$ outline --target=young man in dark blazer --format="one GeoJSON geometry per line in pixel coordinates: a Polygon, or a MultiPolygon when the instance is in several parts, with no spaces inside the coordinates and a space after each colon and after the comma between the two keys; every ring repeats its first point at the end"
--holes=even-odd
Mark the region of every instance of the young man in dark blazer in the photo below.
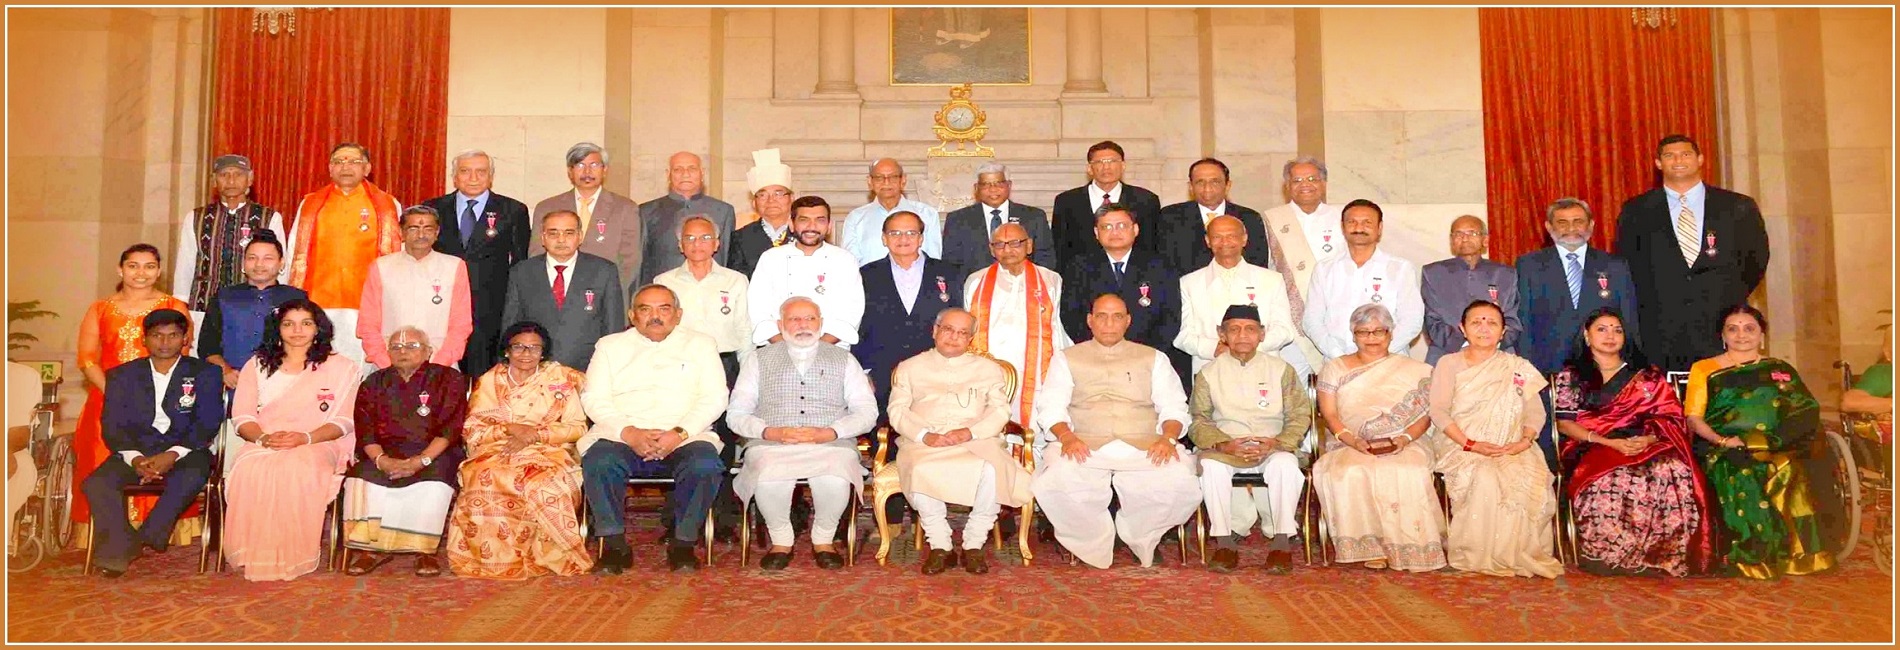
{"type": "Polygon", "coordinates": [[[1062,294],[1059,309],[1062,325],[1073,341],[1079,343],[1093,338],[1086,320],[1096,298],[1105,293],[1117,294],[1125,303],[1131,319],[1124,338],[1154,348],[1167,356],[1186,387],[1191,383],[1190,356],[1172,344],[1181,327],[1180,275],[1169,269],[1158,256],[1139,247],[1141,228],[1135,222],[1131,207],[1109,203],[1097,218],[1096,235],[1102,252],[1066,260],[1062,273],[1062,294]]]}
{"type": "Polygon", "coordinates": [[[534,320],[549,331],[551,358],[571,368],[585,372],[600,337],[627,330],[625,289],[619,283],[620,272],[615,263],[580,251],[579,217],[570,211],[559,210],[541,217],[541,244],[545,252],[518,263],[511,270],[502,321],[508,325],[525,320],[534,320]]]}
{"type": "Polygon", "coordinates": [[[528,257],[529,243],[532,236],[528,208],[520,201],[492,192],[493,170],[491,157],[483,151],[470,151],[457,155],[453,162],[454,192],[423,202],[441,216],[440,232],[433,250],[463,259],[467,268],[472,298],[473,329],[459,367],[468,377],[478,377],[494,365],[499,332],[510,323],[501,322],[511,267],[528,257]]]}
{"type": "MultiPolygon", "coordinates": [[[[1142,230],[1155,233],[1161,205],[1158,196],[1147,189],[1122,183],[1125,165],[1125,155],[1121,146],[1112,141],[1103,141],[1090,147],[1087,153],[1087,172],[1092,183],[1062,192],[1055,198],[1053,211],[1054,253],[1058,265],[1066,265],[1070,260],[1101,255],[1103,251],[1094,234],[1094,218],[1104,204],[1118,203],[1127,207],[1142,230]]],[[[1153,252],[1158,248],[1151,240],[1137,244],[1142,250],[1153,252]]],[[[1154,347],[1161,348],[1168,347],[1165,343],[1154,347]]]]}
{"type": "Polygon", "coordinates": [[[1006,166],[992,162],[978,167],[974,189],[975,203],[948,213],[945,218],[943,260],[959,267],[965,275],[987,267],[995,260],[989,247],[993,230],[1005,223],[1016,223],[1023,227],[1034,244],[1030,261],[1039,267],[1056,268],[1052,232],[1044,210],[1010,201],[1012,187],[1006,166]]]}
{"type": "Polygon", "coordinates": [[[1227,196],[1230,188],[1229,168],[1216,158],[1205,158],[1191,164],[1189,181],[1194,199],[1164,207],[1161,211],[1154,237],[1157,241],[1156,251],[1172,271],[1182,276],[1207,266],[1214,257],[1206,242],[1206,224],[1215,217],[1229,215],[1238,218],[1247,232],[1247,243],[1241,256],[1248,263],[1265,268],[1272,268],[1269,263],[1269,240],[1264,221],[1258,211],[1230,202],[1227,196]]]}
{"type": "Polygon", "coordinates": [[[1701,173],[1704,158],[1694,140],[1684,135],[1670,135],[1659,141],[1656,165],[1662,174],[1663,185],[1630,199],[1623,205],[1616,234],[1616,250],[1628,261],[1642,310],[1642,335],[1648,357],[1666,370],[1686,371],[1693,362],[1722,353],[1719,313],[1727,307],[1743,303],[1761,281],[1770,256],[1764,221],[1753,198],[1704,184],[1701,173]]]}
{"type": "Polygon", "coordinates": [[[92,506],[95,535],[94,565],[103,577],[118,578],[146,546],[163,553],[177,519],[202,491],[214,467],[210,447],[224,418],[222,370],[213,364],[181,354],[189,338],[190,318],[176,310],[160,309],[147,314],[141,323],[149,356],[120,365],[107,373],[101,432],[111,456],[83,482],[82,489],[92,506]],[[136,532],[129,521],[123,492],[126,486],[163,481],[163,492],[136,532]]]}

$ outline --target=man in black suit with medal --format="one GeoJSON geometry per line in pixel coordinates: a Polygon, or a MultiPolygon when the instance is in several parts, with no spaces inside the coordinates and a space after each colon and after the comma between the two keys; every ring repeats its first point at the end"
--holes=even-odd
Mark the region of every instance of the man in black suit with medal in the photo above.
{"type": "Polygon", "coordinates": [[[518,200],[492,192],[493,164],[490,156],[477,149],[456,155],[452,162],[452,180],[456,191],[424,202],[441,216],[440,231],[433,250],[463,259],[467,267],[470,285],[473,329],[459,367],[468,377],[479,377],[495,364],[499,332],[509,324],[500,322],[508,286],[510,267],[527,258],[531,234],[527,206],[518,200]]]}

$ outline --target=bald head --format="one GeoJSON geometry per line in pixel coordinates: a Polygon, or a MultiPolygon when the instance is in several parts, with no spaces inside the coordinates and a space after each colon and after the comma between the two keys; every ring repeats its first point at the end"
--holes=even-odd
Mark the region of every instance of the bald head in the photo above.
{"type": "Polygon", "coordinates": [[[880,158],[872,164],[867,179],[868,187],[879,202],[888,207],[894,206],[902,196],[906,181],[903,169],[896,160],[889,158],[880,158]]]}
{"type": "Polygon", "coordinates": [[[1114,346],[1123,340],[1130,325],[1130,316],[1124,300],[1116,294],[1105,293],[1094,298],[1086,323],[1094,340],[1105,346],[1114,346]]]}
{"type": "Polygon", "coordinates": [[[992,232],[990,246],[993,257],[1007,270],[1013,274],[1020,274],[1023,270],[1025,261],[1033,251],[1034,245],[1027,232],[1019,223],[1003,223],[992,232]]]}
{"type": "Polygon", "coordinates": [[[694,153],[682,151],[672,155],[668,162],[668,179],[670,191],[684,197],[693,197],[703,190],[703,170],[701,158],[694,153]]]}
{"type": "Polygon", "coordinates": [[[1465,215],[1455,218],[1450,227],[1450,249],[1453,255],[1463,259],[1469,264],[1475,264],[1485,250],[1487,231],[1484,221],[1472,215],[1465,215]]]}
{"type": "Polygon", "coordinates": [[[1238,218],[1230,215],[1223,215],[1213,219],[1207,224],[1205,240],[1217,263],[1224,268],[1232,268],[1241,260],[1247,241],[1247,234],[1244,226],[1238,218]]]}

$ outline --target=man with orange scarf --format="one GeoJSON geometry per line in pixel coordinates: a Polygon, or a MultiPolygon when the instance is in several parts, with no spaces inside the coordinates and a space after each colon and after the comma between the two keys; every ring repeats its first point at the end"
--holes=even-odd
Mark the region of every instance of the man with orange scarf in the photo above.
{"type": "Polygon", "coordinates": [[[402,250],[402,239],[398,216],[402,207],[391,195],[366,180],[371,170],[370,154],[365,146],[347,141],[332,148],[328,164],[333,183],[305,196],[299,203],[289,239],[289,248],[294,252],[289,284],[306,290],[310,300],[322,306],[335,327],[334,350],[360,363],[365,355],[361,340],[355,336],[357,315],[363,287],[376,258],[402,250]]]}
{"type": "Polygon", "coordinates": [[[1073,344],[1058,322],[1062,282],[1057,272],[1028,262],[1035,244],[1021,225],[1007,222],[991,233],[990,246],[995,263],[970,275],[964,282],[964,301],[979,326],[970,349],[1010,363],[1018,370],[1016,397],[1010,418],[1025,427],[1029,425],[1036,393],[1054,352],[1073,344]]]}

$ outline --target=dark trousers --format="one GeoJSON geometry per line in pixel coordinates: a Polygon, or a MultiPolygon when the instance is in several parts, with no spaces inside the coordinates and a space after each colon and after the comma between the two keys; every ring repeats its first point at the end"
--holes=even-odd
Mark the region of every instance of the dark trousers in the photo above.
{"type": "Polygon", "coordinates": [[[654,461],[643,459],[629,446],[615,440],[602,440],[594,442],[582,459],[584,490],[592,516],[593,535],[612,538],[625,535],[625,501],[627,480],[670,474],[676,483],[667,498],[667,511],[675,523],[674,541],[688,545],[697,542],[707,514],[726,477],[725,466],[710,443],[699,441],[683,444],[662,460],[654,461]]]}
{"type": "MultiPolygon", "coordinates": [[[[736,528],[740,521],[740,503],[731,486],[731,481],[725,481],[721,485],[715,504],[715,517],[717,525],[721,528],[736,528]]],[[[714,432],[724,444],[719,456],[728,468],[735,466],[742,443],[741,438],[729,428],[724,417],[720,417],[713,425],[714,432]]],[[[719,354],[725,374],[727,389],[729,393],[735,384],[740,365],[736,352],[724,352],[719,354]]]]}
{"type": "Polygon", "coordinates": [[[174,526],[180,515],[194,502],[205,486],[211,470],[212,453],[199,449],[180,458],[163,478],[163,492],[140,528],[134,529],[129,521],[124,495],[124,487],[139,484],[140,475],[115,452],[83,482],[82,490],[93,507],[92,518],[99,544],[94,553],[95,566],[121,572],[137,556],[141,545],[150,546],[161,551],[165,549],[174,526]]]}

